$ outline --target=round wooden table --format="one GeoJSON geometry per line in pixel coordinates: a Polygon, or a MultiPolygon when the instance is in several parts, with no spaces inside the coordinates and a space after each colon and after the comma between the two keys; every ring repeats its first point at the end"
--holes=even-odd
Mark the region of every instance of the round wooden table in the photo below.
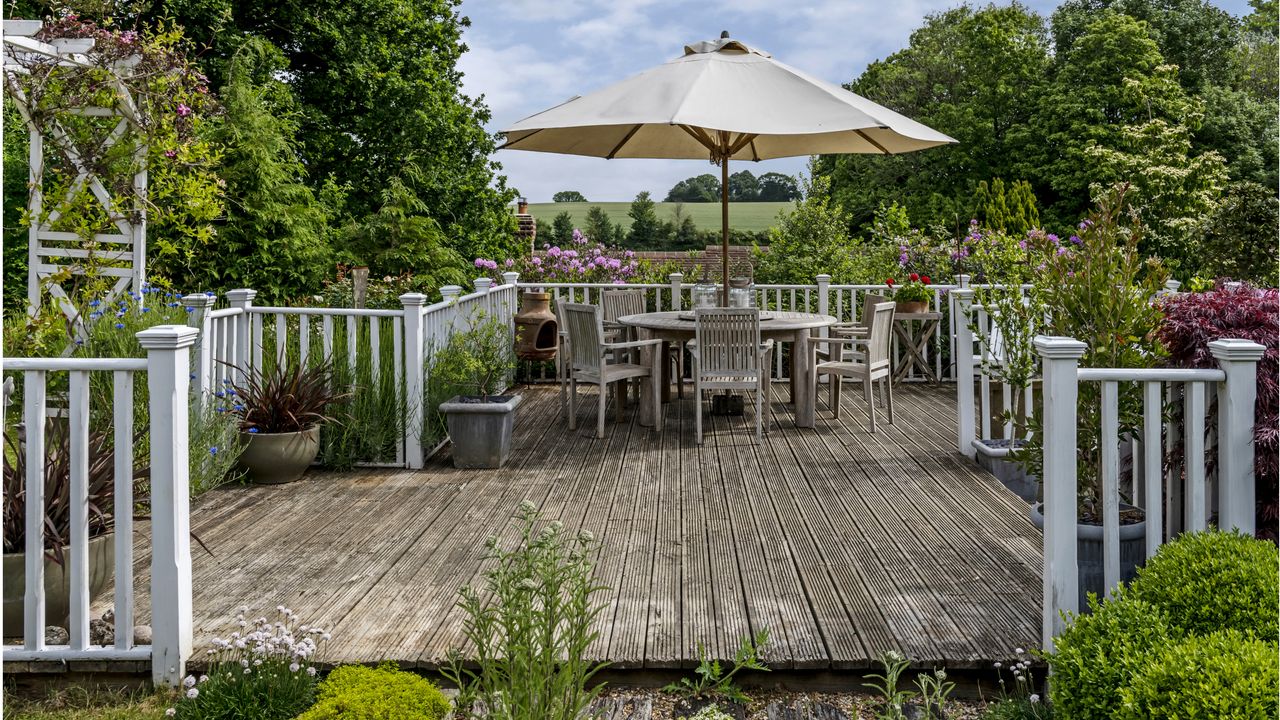
{"type": "MultiPolygon", "coordinates": [[[[795,408],[795,420],[797,427],[813,427],[815,423],[815,403],[811,390],[811,379],[814,357],[809,348],[809,339],[814,331],[837,323],[836,317],[821,314],[781,311],[762,311],[760,326],[762,339],[771,339],[779,343],[792,343],[791,362],[792,395],[795,408]]],[[[657,338],[665,341],[662,350],[665,354],[671,342],[687,342],[695,337],[695,324],[690,311],[669,311],[624,316],[617,318],[617,323],[635,328],[641,339],[657,338]]],[[[662,392],[664,402],[670,398],[670,383],[664,383],[662,392]]]]}

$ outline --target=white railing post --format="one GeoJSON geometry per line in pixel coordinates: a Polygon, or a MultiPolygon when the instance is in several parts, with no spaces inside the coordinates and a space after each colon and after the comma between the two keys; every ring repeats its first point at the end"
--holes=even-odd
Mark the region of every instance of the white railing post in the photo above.
{"type": "Polygon", "coordinates": [[[188,326],[196,328],[199,333],[197,341],[193,378],[197,402],[203,402],[206,395],[212,390],[213,380],[213,340],[211,332],[212,321],[209,315],[216,298],[202,293],[195,293],[182,297],[185,306],[194,308],[188,315],[188,326]]]}
{"type": "Polygon", "coordinates": [[[1164,285],[1164,294],[1174,294],[1178,292],[1181,284],[1180,281],[1173,279],[1167,279],[1164,285]]]}
{"type": "Polygon", "coordinates": [[[1038,336],[1033,342],[1042,359],[1044,416],[1043,435],[1048,440],[1044,443],[1042,477],[1044,498],[1043,506],[1043,590],[1042,647],[1047,651],[1053,650],[1053,638],[1065,628],[1062,612],[1078,613],[1077,522],[1077,427],[1078,363],[1086,349],[1085,344],[1071,338],[1038,336]]]}
{"type": "Polygon", "coordinates": [[[671,287],[671,304],[670,309],[673,311],[678,311],[682,309],[682,302],[681,291],[683,283],[683,273],[669,273],[669,280],[671,287]]]}
{"type": "MultiPolygon", "coordinates": [[[[824,315],[829,314],[829,288],[831,277],[829,274],[818,274],[816,278],[818,298],[817,305],[817,313],[824,315]]],[[[827,328],[823,327],[821,333],[823,337],[827,337],[827,328]]],[[[841,319],[837,316],[837,320],[841,319]]]]}
{"type": "Polygon", "coordinates": [[[486,277],[478,277],[473,282],[475,291],[480,292],[488,292],[491,288],[493,284],[493,279],[486,277]]]}
{"type": "Polygon", "coordinates": [[[153,683],[177,686],[185,673],[185,662],[192,650],[192,576],[189,522],[189,459],[188,432],[190,347],[195,343],[198,333],[194,328],[162,324],[137,333],[137,340],[147,352],[147,379],[149,392],[150,464],[152,552],[151,591],[153,683]]]}
{"type": "Polygon", "coordinates": [[[250,289],[233,289],[224,294],[228,300],[230,307],[242,310],[241,314],[234,316],[235,338],[234,342],[235,346],[231,362],[235,367],[235,373],[239,381],[243,382],[250,369],[250,365],[253,354],[250,345],[251,339],[252,315],[250,311],[257,291],[250,289]]]}
{"type": "Polygon", "coordinates": [[[1234,528],[1252,536],[1255,531],[1255,461],[1254,433],[1257,374],[1257,363],[1266,351],[1263,345],[1240,339],[1219,339],[1209,343],[1208,347],[1227,377],[1218,389],[1218,453],[1219,527],[1228,530],[1234,528]]]}
{"type": "Polygon", "coordinates": [[[519,278],[519,272],[510,271],[502,273],[503,285],[516,286],[519,278]]]}
{"type": "Polygon", "coordinates": [[[973,443],[975,436],[974,379],[973,336],[969,324],[969,310],[975,291],[965,288],[952,291],[954,306],[953,320],[956,335],[955,352],[957,399],[957,450],[971,459],[975,458],[976,452],[973,443]]]}
{"type": "Polygon", "coordinates": [[[460,286],[452,285],[447,285],[439,288],[443,301],[450,301],[454,300],[461,295],[462,289],[460,286]]]}
{"type": "Polygon", "coordinates": [[[428,298],[419,292],[398,296],[404,310],[404,357],[406,405],[409,414],[405,426],[406,463],[410,469],[421,469],[425,464],[424,450],[422,445],[426,408],[425,378],[424,335],[425,331],[423,310],[428,298]]]}

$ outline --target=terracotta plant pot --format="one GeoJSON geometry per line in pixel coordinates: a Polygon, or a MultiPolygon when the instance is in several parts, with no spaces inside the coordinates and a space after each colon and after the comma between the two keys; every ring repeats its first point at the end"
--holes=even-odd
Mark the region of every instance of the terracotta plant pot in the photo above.
{"type": "MultiPolygon", "coordinates": [[[[23,631],[25,582],[25,553],[4,553],[3,558],[3,621],[5,638],[21,637],[23,631]]],[[[68,572],[69,548],[63,547],[64,561],[61,566],[46,557],[44,563],[45,613],[45,624],[66,627],[69,613],[70,576],[68,572]]],[[[88,543],[89,589],[91,599],[101,594],[111,580],[114,572],[114,532],[91,538],[88,543]]]]}
{"type": "Polygon", "coordinates": [[[264,484],[282,484],[298,480],[315,460],[319,450],[319,425],[306,430],[292,433],[241,433],[246,442],[245,446],[237,462],[238,469],[246,473],[253,482],[264,484]]]}
{"type": "Polygon", "coordinates": [[[895,301],[895,307],[896,313],[900,314],[921,313],[928,311],[928,301],[895,301]]]}

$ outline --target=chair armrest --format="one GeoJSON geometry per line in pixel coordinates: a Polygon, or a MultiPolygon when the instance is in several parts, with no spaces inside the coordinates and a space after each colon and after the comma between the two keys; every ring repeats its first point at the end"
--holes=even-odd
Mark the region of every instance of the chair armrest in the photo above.
{"type": "Polygon", "coordinates": [[[824,337],[823,336],[810,336],[809,341],[812,344],[829,344],[852,345],[865,345],[869,343],[869,339],[865,338],[824,337]]]}
{"type": "Polygon", "coordinates": [[[759,349],[762,355],[766,354],[770,352],[774,349],[775,341],[771,339],[767,339],[762,342],[759,349]]]}
{"type": "Polygon", "coordinates": [[[607,349],[623,349],[644,347],[661,344],[664,340],[655,338],[655,339],[640,340],[616,343],[605,343],[601,346],[607,349]]]}

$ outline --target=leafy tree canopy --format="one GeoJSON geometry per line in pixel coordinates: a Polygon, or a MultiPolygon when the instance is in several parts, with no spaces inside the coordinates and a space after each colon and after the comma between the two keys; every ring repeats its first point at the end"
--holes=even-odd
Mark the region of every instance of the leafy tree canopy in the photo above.
{"type": "Polygon", "coordinates": [[[756,177],[748,169],[731,174],[729,178],[729,199],[734,202],[752,202],[759,199],[760,191],[760,184],[756,177]]]}
{"type": "Polygon", "coordinates": [[[758,178],[759,192],[755,199],[764,202],[788,202],[798,200],[802,197],[796,178],[778,172],[770,172],[762,175],[758,178]]]}
{"type": "Polygon", "coordinates": [[[574,190],[565,190],[557,192],[553,196],[553,202],[559,203],[578,202],[587,202],[587,200],[581,192],[574,190]]]}
{"type": "Polygon", "coordinates": [[[721,202],[721,185],[719,179],[714,175],[707,173],[681,181],[671,188],[666,197],[664,202],[721,202]]]}

